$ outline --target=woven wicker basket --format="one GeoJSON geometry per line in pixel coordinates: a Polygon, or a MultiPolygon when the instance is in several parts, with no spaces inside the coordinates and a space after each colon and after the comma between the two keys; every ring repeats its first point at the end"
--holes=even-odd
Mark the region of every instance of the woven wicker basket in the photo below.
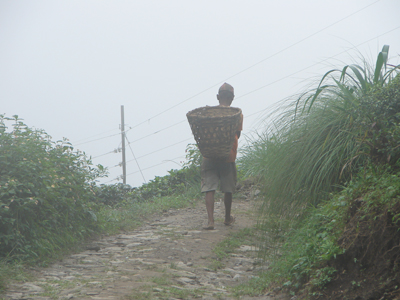
{"type": "Polygon", "coordinates": [[[187,117],[193,134],[200,151],[204,157],[215,160],[224,160],[228,158],[234,142],[235,137],[241,118],[241,109],[232,107],[216,106],[208,106],[204,107],[198,108],[187,113],[187,117]]]}

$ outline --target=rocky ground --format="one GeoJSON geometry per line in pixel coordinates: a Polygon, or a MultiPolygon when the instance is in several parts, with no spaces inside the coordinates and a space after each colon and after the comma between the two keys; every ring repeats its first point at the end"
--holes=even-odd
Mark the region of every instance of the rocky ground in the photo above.
{"type": "MultiPolygon", "coordinates": [[[[133,231],[113,236],[107,236],[91,243],[84,252],[73,254],[47,268],[35,271],[35,281],[11,284],[3,299],[92,299],[96,300],[119,299],[236,299],[229,288],[244,282],[257,275],[262,265],[258,263],[254,246],[243,244],[225,260],[218,261],[212,250],[217,244],[225,239],[229,234],[254,225],[252,210],[253,202],[247,199],[235,199],[232,212],[237,221],[231,226],[223,225],[224,205],[218,198],[215,206],[216,230],[202,230],[206,220],[206,211],[203,203],[199,202],[196,207],[167,211],[133,231]]],[[[244,296],[240,299],[290,299],[288,296],[269,294],[256,297],[244,296]]]]}

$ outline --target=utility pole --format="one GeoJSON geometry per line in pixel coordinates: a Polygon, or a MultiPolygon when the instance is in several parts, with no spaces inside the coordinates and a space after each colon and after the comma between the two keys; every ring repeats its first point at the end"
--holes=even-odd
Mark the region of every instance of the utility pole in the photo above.
{"type": "Polygon", "coordinates": [[[123,184],[126,184],[126,166],[125,147],[125,136],[124,117],[124,107],[125,106],[121,105],[121,129],[122,147],[122,158],[123,180],[123,184]]]}

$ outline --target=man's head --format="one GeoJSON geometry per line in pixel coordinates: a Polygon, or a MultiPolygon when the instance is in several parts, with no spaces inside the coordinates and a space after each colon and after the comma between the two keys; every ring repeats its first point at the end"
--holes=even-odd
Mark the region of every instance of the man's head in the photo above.
{"type": "Polygon", "coordinates": [[[233,100],[234,96],[234,89],[230,84],[226,83],[224,83],[219,89],[217,96],[218,101],[219,99],[220,105],[226,106],[230,106],[233,100]]]}

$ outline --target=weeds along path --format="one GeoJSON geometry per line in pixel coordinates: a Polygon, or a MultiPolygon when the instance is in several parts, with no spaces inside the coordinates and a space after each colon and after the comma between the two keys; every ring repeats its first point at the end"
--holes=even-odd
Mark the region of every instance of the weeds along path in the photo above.
{"type": "MultiPolygon", "coordinates": [[[[3,299],[93,299],[97,300],[116,299],[236,299],[230,292],[228,287],[237,285],[246,281],[253,276],[257,276],[256,252],[253,246],[242,244],[226,257],[217,261],[217,255],[212,250],[231,233],[238,232],[254,225],[253,202],[245,199],[234,199],[232,214],[237,218],[234,226],[227,226],[223,224],[224,209],[223,202],[217,198],[215,208],[216,230],[209,231],[201,229],[206,220],[205,204],[201,201],[197,203],[196,207],[167,211],[133,231],[113,236],[108,236],[92,242],[84,252],[68,256],[61,261],[47,268],[36,271],[35,281],[11,284],[3,299]]],[[[245,296],[240,299],[285,299],[268,295],[253,297],[245,296]]]]}

